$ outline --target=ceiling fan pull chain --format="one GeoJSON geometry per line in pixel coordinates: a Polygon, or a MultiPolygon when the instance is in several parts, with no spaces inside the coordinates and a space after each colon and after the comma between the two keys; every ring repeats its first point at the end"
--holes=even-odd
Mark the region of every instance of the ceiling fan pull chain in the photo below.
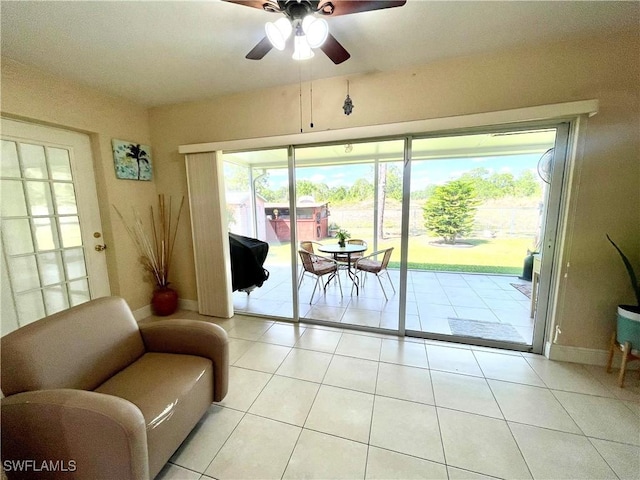
{"type": "Polygon", "coordinates": [[[299,63],[299,103],[300,123],[300,133],[303,133],[303,123],[302,104],[302,84],[301,71],[301,67],[299,63]]]}
{"type": "Polygon", "coordinates": [[[310,128],[314,128],[313,117],[313,82],[312,67],[311,59],[309,64],[310,74],[310,128]]]}
{"type": "Polygon", "coordinates": [[[310,128],[314,128],[313,117],[313,91],[312,80],[310,83],[310,128]]]}

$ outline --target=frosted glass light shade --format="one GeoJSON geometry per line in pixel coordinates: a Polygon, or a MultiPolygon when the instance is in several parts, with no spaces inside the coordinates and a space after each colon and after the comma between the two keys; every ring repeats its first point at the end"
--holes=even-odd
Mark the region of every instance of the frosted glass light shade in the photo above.
{"type": "Polygon", "coordinates": [[[313,57],[314,53],[311,48],[309,44],[305,35],[296,35],[294,38],[294,52],[292,58],[296,60],[305,60],[313,57]]]}
{"type": "Polygon", "coordinates": [[[289,37],[292,31],[292,26],[289,20],[283,17],[275,22],[267,22],[265,25],[266,34],[273,47],[279,50],[284,50],[286,43],[286,41],[289,37]]]}
{"type": "Polygon", "coordinates": [[[308,15],[303,19],[302,26],[303,31],[306,35],[308,44],[312,48],[319,48],[324,42],[328,35],[328,23],[323,19],[314,17],[313,15],[308,15]]]}

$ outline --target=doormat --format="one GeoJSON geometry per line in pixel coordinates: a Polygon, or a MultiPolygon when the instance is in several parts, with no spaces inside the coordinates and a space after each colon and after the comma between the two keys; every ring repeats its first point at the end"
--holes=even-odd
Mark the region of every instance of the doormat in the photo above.
{"type": "Polygon", "coordinates": [[[449,317],[448,321],[452,334],[456,335],[516,343],[525,344],[526,342],[518,332],[512,325],[495,322],[489,322],[449,317]]]}
{"type": "Polygon", "coordinates": [[[531,284],[521,284],[511,283],[510,285],[512,286],[530,299],[532,294],[531,288],[531,284]]]}

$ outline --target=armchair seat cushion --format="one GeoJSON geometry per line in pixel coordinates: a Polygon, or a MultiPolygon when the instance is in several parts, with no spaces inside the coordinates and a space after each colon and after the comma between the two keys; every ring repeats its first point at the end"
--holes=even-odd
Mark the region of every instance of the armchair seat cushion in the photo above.
{"type": "Polygon", "coordinates": [[[160,470],[167,458],[203,415],[212,402],[213,380],[213,371],[212,362],[207,358],[190,355],[151,352],[147,353],[98,387],[94,391],[126,399],[137,406],[145,418],[149,456],[149,469],[152,473],[160,470]]]}
{"type": "Polygon", "coordinates": [[[322,275],[335,271],[336,267],[336,264],[332,262],[324,261],[321,260],[315,263],[314,264],[314,273],[318,275],[322,275]]]}
{"type": "Polygon", "coordinates": [[[382,267],[382,263],[378,261],[366,259],[358,260],[357,267],[358,269],[363,271],[375,273],[379,271],[382,267]]]}

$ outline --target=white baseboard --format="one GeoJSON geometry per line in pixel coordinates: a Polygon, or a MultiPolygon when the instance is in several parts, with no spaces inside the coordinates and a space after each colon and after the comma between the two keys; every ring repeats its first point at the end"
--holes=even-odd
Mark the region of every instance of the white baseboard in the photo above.
{"type": "Polygon", "coordinates": [[[133,311],[134,318],[139,322],[141,320],[152,315],[151,307],[150,304],[133,311]]]}
{"type": "Polygon", "coordinates": [[[608,352],[605,350],[591,349],[579,347],[565,346],[547,342],[545,349],[545,356],[552,360],[569,362],[592,365],[606,365],[608,358],[608,352]]]}
{"type": "Polygon", "coordinates": [[[179,299],[179,309],[184,310],[194,311],[197,312],[198,310],[198,302],[194,300],[186,299],[179,299]]]}
{"type": "MultiPolygon", "coordinates": [[[[134,318],[139,322],[139,321],[152,315],[151,305],[149,304],[138,309],[133,311],[134,318]]],[[[178,308],[181,310],[198,311],[198,302],[194,300],[184,299],[179,299],[179,303],[178,308]]]]}
{"type": "MultiPolygon", "coordinates": [[[[545,356],[552,360],[562,361],[589,365],[606,366],[608,361],[608,350],[592,349],[554,344],[547,342],[545,346],[545,356]]],[[[616,368],[620,366],[621,358],[621,353],[615,353],[612,365],[616,368]]],[[[638,364],[635,362],[630,362],[627,368],[630,370],[638,369],[638,364]]]]}

